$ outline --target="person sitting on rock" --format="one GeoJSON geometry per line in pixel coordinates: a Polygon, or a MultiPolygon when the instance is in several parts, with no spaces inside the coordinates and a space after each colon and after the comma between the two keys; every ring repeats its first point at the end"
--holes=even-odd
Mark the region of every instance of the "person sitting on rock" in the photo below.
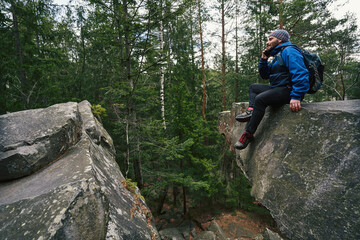
{"type": "Polygon", "coordinates": [[[296,112],[301,109],[301,102],[309,89],[309,73],[304,63],[304,59],[300,49],[291,46],[285,47],[291,45],[289,33],[285,30],[280,29],[275,31],[270,34],[266,43],[266,48],[262,53],[259,64],[259,72],[262,79],[269,79],[271,85],[259,84],[252,84],[249,88],[249,108],[242,114],[236,116],[236,120],[240,122],[248,122],[246,126],[245,130],[239,140],[233,147],[240,150],[246,148],[250,142],[254,139],[254,134],[265,113],[265,109],[269,106],[279,106],[290,103],[290,107],[291,111],[296,112]],[[278,64],[278,57],[276,57],[280,52],[284,64],[278,64]],[[273,61],[267,62],[270,56],[274,57],[273,61]]]}

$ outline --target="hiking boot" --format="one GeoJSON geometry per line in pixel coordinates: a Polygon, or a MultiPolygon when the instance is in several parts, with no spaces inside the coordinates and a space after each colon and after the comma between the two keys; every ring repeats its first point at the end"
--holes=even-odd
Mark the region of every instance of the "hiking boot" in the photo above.
{"type": "Polygon", "coordinates": [[[245,149],[250,142],[254,140],[253,134],[252,134],[245,132],[244,132],[237,143],[234,145],[234,149],[235,148],[239,150],[245,149]]]}
{"type": "Polygon", "coordinates": [[[248,122],[250,119],[252,115],[253,110],[249,110],[249,109],[247,110],[243,113],[239,115],[236,116],[235,119],[240,122],[248,122]]]}

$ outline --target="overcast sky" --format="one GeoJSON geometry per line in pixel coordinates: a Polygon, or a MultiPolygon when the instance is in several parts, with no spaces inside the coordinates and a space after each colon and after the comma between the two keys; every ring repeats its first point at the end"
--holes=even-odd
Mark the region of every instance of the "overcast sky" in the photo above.
{"type": "MultiPolygon", "coordinates": [[[[351,12],[356,14],[357,18],[358,25],[360,28],[360,1],[358,0],[337,0],[335,3],[330,6],[330,8],[332,11],[335,17],[339,17],[343,16],[346,12],[351,12]]],[[[68,0],[54,0],[54,3],[59,4],[65,5],[66,4],[70,1],[68,0]]],[[[81,2],[81,0],[73,0],[73,2],[81,2]]],[[[208,0],[204,0],[205,2],[208,0]]]]}
{"type": "Polygon", "coordinates": [[[335,3],[330,6],[330,10],[331,10],[335,17],[339,18],[343,16],[344,14],[348,12],[353,13],[356,15],[357,19],[357,24],[360,28],[360,1],[358,0],[337,0],[336,3],[335,3]],[[339,6],[338,8],[338,5],[342,5],[345,4],[344,6],[339,6]]]}

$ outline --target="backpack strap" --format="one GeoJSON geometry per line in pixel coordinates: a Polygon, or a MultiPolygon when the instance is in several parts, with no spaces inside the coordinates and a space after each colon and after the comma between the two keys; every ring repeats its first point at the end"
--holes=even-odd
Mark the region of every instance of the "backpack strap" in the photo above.
{"type": "Polygon", "coordinates": [[[278,61],[278,63],[282,66],[284,66],[285,65],[282,57],[282,53],[284,49],[291,46],[299,50],[301,53],[302,55],[302,52],[300,48],[296,45],[295,44],[291,44],[286,46],[281,47],[281,48],[280,52],[276,55],[276,61],[278,61]]]}
{"type": "MultiPolygon", "coordinates": [[[[282,57],[282,53],[285,48],[289,47],[293,47],[300,51],[303,56],[302,50],[298,47],[298,46],[294,44],[292,44],[285,46],[281,47],[281,49],[279,53],[277,54],[275,58],[276,60],[280,66],[285,66],[287,70],[288,75],[289,74],[289,70],[285,65],[282,57]]],[[[290,78],[289,79],[289,84],[288,86],[292,87],[292,82],[290,78]]]]}

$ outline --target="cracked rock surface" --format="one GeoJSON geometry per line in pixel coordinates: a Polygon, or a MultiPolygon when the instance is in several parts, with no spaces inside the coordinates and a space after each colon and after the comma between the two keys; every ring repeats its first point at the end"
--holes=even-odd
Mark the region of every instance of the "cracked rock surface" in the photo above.
{"type": "Polygon", "coordinates": [[[160,239],[151,214],[137,189],[129,191],[126,187],[125,180],[114,158],[115,154],[113,143],[111,138],[102,126],[92,114],[90,104],[85,101],[80,103],[72,103],[60,104],[44,109],[32,110],[14,113],[15,117],[3,115],[0,121],[1,129],[6,129],[6,135],[13,136],[9,140],[2,137],[0,141],[2,154],[16,150],[20,147],[33,147],[33,152],[40,151],[34,142],[48,141],[41,150],[43,155],[29,154],[22,157],[27,165],[33,159],[47,159],[42,167],[35,168],[21,177],[17,174],[15,179],[0,182],[0,233],[1,239],[110,239],[160,239]],[[24,125],[21,130],[16,128],[16,121],[24,125]],[[55,133],[54,140],[50,140],[52,135],[51,133],[55,133]],[[61,147],[56,147],[56,143],[60,143],[61,147]],[[50,150],[58,154],[49,154],[50,150]],[[54,120],[58,125],[51,124],[54,120]]]}
{"type": "Polygon", "coordinates": [[[30,110],[1,115],[0,120],[0,181],[15,179],[21,177],[26,176],[31,174],[55,160],[68,150],[67,149],[79,141],[81,134],[81,122],[80,115],[78,111],[76,103],[69,103],[65,104],[57,104],[45,109],[30,110]]]}

